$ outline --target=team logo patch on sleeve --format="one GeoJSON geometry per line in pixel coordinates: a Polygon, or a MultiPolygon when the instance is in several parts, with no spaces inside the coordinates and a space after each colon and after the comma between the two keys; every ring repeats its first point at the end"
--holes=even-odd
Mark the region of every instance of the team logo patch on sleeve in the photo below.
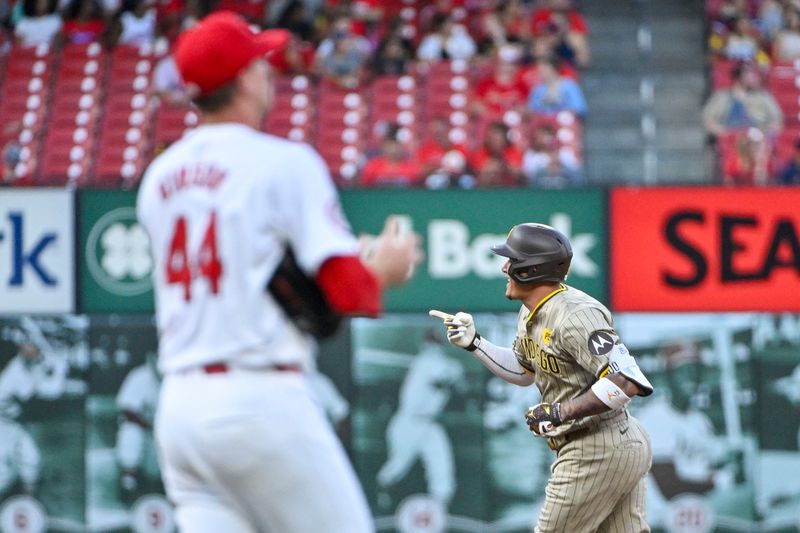
{"type": "Polygon", "coordinates": [[[590,336],[588,340],[588,348],[591,353],[595,355],[603,355],[609,352],[614,347],[614,341],[612,337],[609,333],[601,331],[594,331],[590,336]]]}

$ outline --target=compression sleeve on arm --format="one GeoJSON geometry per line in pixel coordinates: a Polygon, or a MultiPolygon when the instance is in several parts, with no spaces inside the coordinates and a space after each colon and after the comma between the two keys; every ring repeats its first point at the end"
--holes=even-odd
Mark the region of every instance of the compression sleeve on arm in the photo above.
{"type": "Polygon", "coordinates": [[[379,315],[381,310],[381,290],[378,280],[361,262],[357,256],[338,256],[329,258],[320,266],[316,279],[329,304],[336,312],[346,315],[364,315],[375,317],[379,315]]]}
{"type": "Polygon", "coordinates": [[[528,386],[534,382],[534,374],[520,365],[513,350],[509,348],[500,347],[493,344],[481,336],[475,350],[470,352],[488,369],[496,376],[510,383],[522,386],[528,386]]]}

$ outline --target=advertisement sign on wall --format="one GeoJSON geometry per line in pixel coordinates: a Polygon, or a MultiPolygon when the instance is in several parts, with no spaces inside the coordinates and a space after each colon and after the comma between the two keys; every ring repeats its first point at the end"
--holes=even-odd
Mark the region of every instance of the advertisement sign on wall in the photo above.
{"type": "MultiPolygon", "coordinates": [[[[341,192],[343,207],[356,233],[379,233],[387,214],[404,214],[410,216],[415,231],[422,235],[425,258],[410,284],[388,292],[384,304],[388,311],[427,311],[429,306],[476,311],[508,311],[517,308],[503,297],[505,278],[501,270],[504,259],[491,253],[491,246],[503,241],[512,225],[524,222],[542,222],[554,226],[570,238],[574,254],[568,282],[605,302],[606,291],[606,221],[604,192],[599,190],[564,191],[504,190],[482,191],[356,190],[341,192]]],[[[79,204],[80,224],[79,258],[81,262],[79,306],[82,312],[149,312],[154,308],[150,278],[152,261],[148,251],[146,235],[135,219],[135,193],[128,191],[82,191],[79,204]]]]}
{"type": "Polygon", "coordinates": [[[614,189],[610,205],[611,268],[612,304],[617,311],[800,311],[800,189],[778,189],[660,188],[656,189],[614,189]]]}
{"type": "Polygon", "coordinates": [[[527,222],[540,222],[554,226],[570,239],[574,253],[568,283],[604,301],[606,294],[606,206],[604,192],[600,190],[574,190],[564,191],[520,189],[516,190],[446,191],[406,190],[357,190],[343,192],[342,199],[346,213],[356,233],[379,233],[387,214],[407,214],[413,221],[414,230],[422,236],[425,257],[413,280],[401,289],[389,291],[385,300],[386,309],[393,311],[427,311],[431,306],[447,310],[490,311],[514,311],[518,307],[504,299],[505,276],[501,270],[504,259],[491,253],[491,246],[504,241],[512,225],[527,222]]]}
{"type": "Polygon", "coordinates": [[[135,207],[135,191],[82,191],[79,200],[80,235],[79,240],[80,284],[79,305],[82,312],[150,312],[153,308],[153,299],[151,278],[152,260],[149,250],[149,240],[146,233],[136,220],[135,207]]]}
{"type": "Polygon", "coordinates": [[[5,190],[0,197],[0,288],[0,313],[57,313],[72,312],[74,307],[74,222],[73,195],[70,191],[49,189],[5,190]]]}

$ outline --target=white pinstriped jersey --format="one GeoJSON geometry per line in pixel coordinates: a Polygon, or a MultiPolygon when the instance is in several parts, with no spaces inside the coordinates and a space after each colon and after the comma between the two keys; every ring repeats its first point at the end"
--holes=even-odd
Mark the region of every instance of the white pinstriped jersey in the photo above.
{"type": "MultiPolygon", "coordinates": [[[[610,348],[621,341],[613,327],[613,319],[609,310],[594,298],[579,290],[562,284],[561,288],[550,294],[532,312],[523,305],[519,311],[517,334],[512,347],[519,362],[523,367],[535,374],[535,383],[541,393],[543,402],[550,403],[562,402],[580,395],[591,387],[608,365],[610,348]]],[[[553,434],[558,435],[582,427],[589,417],[561,425],[553,434]]],[[[610,411],[597,416],[611,419],[619,411],[610,411]]]]}
{"type": "Polygon", "coordinates": [[[238,365],[255,367],[278,363],[305,363],[310,358],[314,342],[291,324],[265,289],[288,244],[302,269],[313,276],[327,257],[356,255],[359,247],[340,209],[338,195],[322,159],[312,148],[253,130],[237,123],[202,125],[171,146],[150,165],[139,190],[136,214],[150,236],[154,262],[153,273],[159,334],[159,368],[163,374],[210,363],[234,360],[238,365]]]}

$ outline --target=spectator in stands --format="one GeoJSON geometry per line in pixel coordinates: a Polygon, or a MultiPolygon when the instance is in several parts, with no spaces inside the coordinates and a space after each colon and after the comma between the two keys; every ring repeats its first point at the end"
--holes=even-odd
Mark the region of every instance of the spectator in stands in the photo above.
{"type": "Polygon", "coordinates": [[[85,44],[95,42],[102,42],[105,37],[106,30],[106,26],[101,7],[96,0],[71,0],[65,11],[65,18],[62,30],[62,37],[65,43],[74,44],[85,44]]]}
{"type": "Polygon", "coordinates": [[[768,41],[773,40],[775,36],[784,26],[784,8],[782,0],[763,0],[759,9],[758,17],[756,23],[763,37],[768,41]]]}
{"type": "Polygon", "coordinates": [[[437,13],[433,18],[431,31],[423,37],[417,49],[417,56],[419,60],[433,63],[444,60],[469,60],[474,56],[477,50],[476,44],[463,24],[455,23],[449,15],[442,13],[437,13]]]}
{"type": "Polygon", "coordinates": [[[15,25],[14,32],[17,44],[24,47],[29,47],[44,44],[53,44],[55,38],[61,30],[63,23],[61,16],[57,13],[57,0],[24,0],[22,4],[23,15],[15,25]]]}
{"type": "Polygon", "coordinates": [[[363,37],[353,33],[351,19],[347,17],[339,17],[332,24],[328,35],[320,44],[317,50],[315,61],[317,70],[322,76],[339,85],[348,88],[354,88],[360,83],[364,67],[371,54],[369,42],[363,37]]]}
{"type": "Polygon", "coordinates": [[[779,132],[783,123],[783,115],[773,95],[761,87],[761,77],[757,67],[751,64],[739,64],[732,69],[732,84],[730,88],[716,91],[705,105],[702,113],[703,121],[706,130],[714,140],[729,132],[754,127],[771,137],[779,132]]]}
{"type": "Polygon", "coordinates": [[[800,13],[796,8],[792,7],[786,10],[785,26],[776,33],[773,45],[773,58],[777,61],[792,61],[800,59],[800,13]]]}
{"type": "Polygon", "coordinates": [[[276,41],[269,60],[275,73],[279,75],[291,74],[295,75],[308,73],[313,66],[314,60],[314,51],[311,43],[301,41],[293,34],[287,30],[277,29],[272,29],[276,41]]]}
{"type": "Polygon", "coordinates": [[[423,173],[427,178],[435,174],[435,178],[426,181],[426,185],[430,188],[443,188],[458,184],[466,168],[468,150],[465,145],[453,143],[449,135],[450,128],[446,118],[439,116],[431,119],[428,126],[429,130],[428,138],[420,147],[417,153],[417,159],[422,166],[423,173]]]}
{"type": "Polygon", "coordinates": [[[0,0],[0,26],[4,31],[10,24],[10,19],[13,2],[13,0],[0,0]]]}
{"type": "MultiPolygon", "coordinates": [[[[540,60],[548,60],[556,56],[551,44],[544,39],[539,38],[535,40],[531,49],[532,57],[523,57],[523,63],[520,67],[519,73],[519,77],[526,89],[526,95],[529,95],[532,89],[541,82],[541,77],[539,63],[540,60]]],[[[562,77],[572,79],[577,81],[579,78],[579,73],[570,63],[563,61],[557,61],[559,73],[562,77]]]]}
{"type": "Polygon", "coordinates": [[[545,39],[558,57],[578,67],[585,67],[589,65],[591,56],[587,38],[588,27],[583,17],[572,5],[571,0],[548,0],[544,6],[534,11],[531,22],[533,35],[540,39],[545,39]]]}
{"type": "Polygon", "coordinates": [[[567,186],[579,185],[581,181],[581,163],[572,150],[559,145],[556,133],[556,127],[547,122],[532,129],[530,144],[523,157],[522,170],[525,179],[528,185],[545,188],[561,188],[567,186]]]}
{"type": "Polygon", "coordinates": [[[553,59],[545,59],[538,62],[540,81],[531,91],[528,104],[531,111],[538,114],[547,115],[554,115],[564,111],[568,111],[581,118],[585,118],[587,107],[582,91],[575,80],[564,77],[559,72],[559,67],[553,59]]]}
{"type": "Polygon", "coordinates": [[[753,18],[755,14],[752,8],[750,0],[723,0],[715,13],[711,13],[711,16],[715,19],[727,24],[729,24],[742,17],[753,18]]]}
{"type": "Polygon", "coordinates": [[[116,42],[120,44],[139,46],[149,46],[153,44],[156,36],[156,10],[153,6],[153,0],[125,0],[120,14],[115,20],[115,26],[113,32],[117,35],[116,42]]]}
{"type": "Polygon", "coordinates": [[[735,142],[735,149],[723,163],[723,183],[727,185],[741,186],[754,185],[767,185],[771,174],[771,169],[769,163],[769,149],[763,133],[755,128],[749,128],[748,130],[738,133],[735,142]]]}
{"type": "Polygon", "coordinates": [[[477,181],[476,185],[480,187],[505,186],[519,186],[523,155],[521,150],[511,142],[508,129],[502,122],[493,122],[488,126],[483,145],[470,155],[469,163],[474,172],[477,181]]]}
{"type": "Polygon", "coordinates": [[[0,180],[0,185],[5,186],[16,185],[16,169],[21,160],[22,146],[16,139],[13,139],[7,142],[2,151],[2,161],[3,165],[2,170],[2,180],[0,180]]]}
{"type": "Polygon", "coordinates": [[[231,11],[239,14],[247,20],[251,24],[259,26],[264,26],[267,16],[268,0],[214,0],[211,5],[212,10],[222,10],[231,11]]]}
{"type": "Polygon", "coordinates": [[[476,98],[472,101],[472,112],[480,117],[495,119],[501,118],[505,112],[513,110],[523,111],[528,94],[527,89],[519,77],[517,64],[521,56],[521,51],[517,45],[504,45],[497,50],[494,70],[490,75],[477,83],[475,91],[476,98]]]}
{"type": "Polygon", "coordinates": [[[315,36],[314,28],[311,22],[311,17],[308,12],[305,2],[298,0],[291,0],[286,5],[278,17],[275,26],[279,28],[283,28],[291,32],[299,41],[312,42],[315,36]]]}
{"type": "Polygon", "coordinates": [[[709,41],[709,47],[712,53],[717,53],[730,60],[745,61],[757,61],[763,64],[769,64],[769,59],[761,48],[761,37],[757,27],[749,17],[742,16],[735,19],[730,25],[730,29],[727,33],[717,34],[716,39],[713,34],[709,41]]]}
{"type": "Polygon", "coordinates": [[[391,28],[379,45],[377,50],[372,59],[372,69],[375,74],[380,75],[401,75],[406,73],[410,62],[414,57],[414,53],[413,44],[402,36],[401,25],[397,24],[393,24],[391,28]]]}
{"type": "Polygon", "coordinates": [[[453,22],[466,24],[468,22],[467,17],[467,10],[465,6],[470,0],[433,0],[429,2],[423,2],[420,8],[418,22],[418,28],[422,35],[425,35],[431,31],[434,25],[434,19],[439,15],[444,15],[447,17],[452,17],[453,22]]]}
{"type": "Polygon", "coordinates": [[[412,158],[400,141],[400,129],[398,125],[392,123],[387,128],[382,140],[379,154],[367,161],[362,171],[361,184],[368,187],[381,186],[407,187],[419,185],[423,176],[423,170],[416,158],[412,158]]]}
{"type": "Polygon", "coordinates": [[[499,48],[510,43],[532,43],[532,30],[531,25],[527,23],[529,15],[526,11],[525,6],[521,0],[504,0],[494,9],[490,9],[482,19],[483,32],[491,41],[494,48],[499,48]]]}
{"type": "Polygon", "coordinates": [[[779,183],[783,185],[800,185],[800,138],[795,141],[793,154],[790,160],[785,165],[778,176],[779,183]]]}
{"type": "Polygon", "coordinates": [[[170,53],[159,60],[153,72],[153,84],[154,96],[161,100],[171,105],[188,105],[192,98],[192,96],[183,82],[176,65],[174,55],[170,53]]]}
{"type": "Polygon", "coordinates": [[[363,37],[370,38],[377,44],[377,35],[379,27],[384,15],[383,6],[381,0],[325,0],[328,11],[334,14],[334,16],[345,15],[351,19],[352,23],[351,31],[356,35],[363,37]]]}

